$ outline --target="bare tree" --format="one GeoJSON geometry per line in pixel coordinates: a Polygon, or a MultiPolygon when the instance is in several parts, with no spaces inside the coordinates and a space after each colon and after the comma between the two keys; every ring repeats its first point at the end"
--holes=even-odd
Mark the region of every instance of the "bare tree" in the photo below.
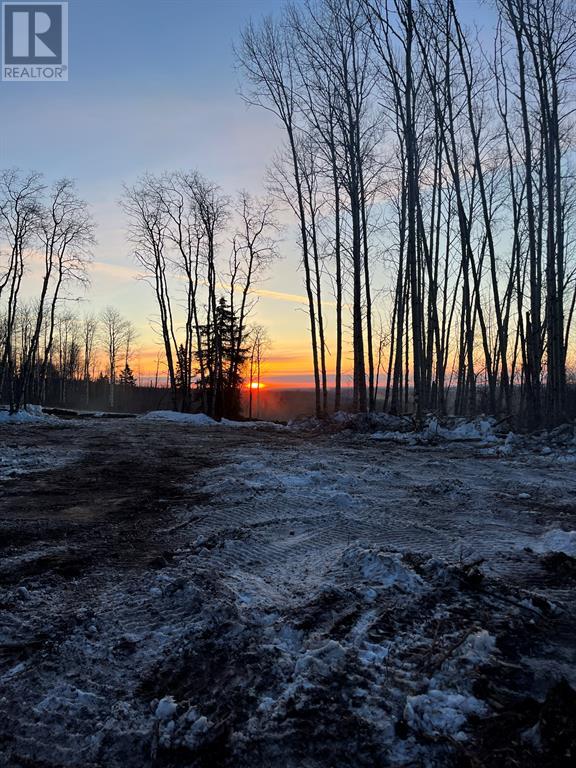
{"type": "Polygon", "coordinates": [[[237,230],[233,236],[229,268],[230,288],[230,308],[236,318],[234,343],[235,351],[230,363],[232,369],[230,373],[233,378],[236,374],[240,358],[240,352],[245,343],[247,320],[254,307],[257,300],[252,294],[254,286],[262,279],[266,271],[277,255],[275,235],[278,229],[273,202],[269,200],[260,200],[252,197],[246,192],[242,192],[239,196],[236,207],[236,213],[238,220],[237,230]]]}
{"type": "Polygon", "coordinates": [[[107,366],[107,373],[109,384],[109,404],[112,409],[115,405],[115,390],[117,381],[118,363],[123,351],[126,347],[128,336],[130,332],[130,323],[115,307],[107,306],[100,315],[99,323],[101,338],[101,343],[105,351],[107,366]]]}
{"type": "Polygon", "coordinates": [[[10,406],[12,411],[17,408],[15,386],[16,362],[14,358],[13,337],[17,315],[19,295],[25,268],[26,251],[33,245],[37,230],[40,213],[40,198],[43,191],[40,174],[34,173],[24,174],[16,169],[0,172],[0,234],[8,252],[7,264],[0,278],[0,298],[7,292],[5,319],[4,343],[0,360],[0,390],[7,384],[9,389],[10,406]]]}
{"type": "Polygon", "coordinates": [[[147,175],[132,187],[125,186],[121,205],[128,219],[128,229],[129,237],[135,249],[134,254],[145,273],[145,279],[153,286],[160,317],[160,330],[166,359],[174,410],[178,407],[176,372],[177,351],[178,347],[169,282],[170,263],[167,254],[167,238],[168,222],[165,203],[162,194],[163,187],[160,179],[147,175]]]}
{"type": "Polygon", "coordinates": [[[320,416],[323,412],[322,408],[317,323],[318,308],[314,297],[305,200],[299,153],[299,133],[297,123],[298,97],[296,90],[297,72],[293,58],[293,40],[288,29],[275,23],[271,18],[266,18],[259,29],[250,23],[243,32],[239,49],[237,53],[239,61],[252,87],[245,99],[251,103],[272,111],[281,120],[285,130],[288,144],[287,154],[294,190],[294,208],[298,219],[309,316],[316,400],[316,413],[320,416]]]}
{"type": "Polygon", "coordinates": [[[94,242],[94,224],[89,212],[87,203],[76,195],[74,182],[65,179],[54,183],[48,194],[48,198],[42,207],[39,223],[38,239],[43,253],[44,272],[37,307],[36,322],[28,354],[23,362],[16,404],[18,408],[27,395],[31,376],[36,361],[43,324],[46,318],[48,332],[42,360],[40,361],[40,382],[43,389],[48,361],[51,353],[57,309],[63,293],[74,283],[84,286],[88,284],[86,268],[90,261],[94,242]]]}
{"type": "Polygon", "coordinates": [[[98,330],[98,320],[95,316],[89,315],[83,318],[81,331],[83,351],[83,377],[85,385],[85,393],[86,405],[90,400],[90,385],[94,372],[94,360],[95,346],[98,330]]]}

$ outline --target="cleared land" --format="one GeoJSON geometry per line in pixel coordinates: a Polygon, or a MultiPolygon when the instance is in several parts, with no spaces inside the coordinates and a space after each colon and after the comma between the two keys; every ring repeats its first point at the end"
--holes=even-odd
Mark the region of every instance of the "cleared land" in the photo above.
{"type": "Polygon", "coordinates": [[[263,428],[204,427],[140,420],[71,422],[0,426],[0,763],[9,767],[118,766],[231,766],[309,768],[336,766],[559,766],[573,764],[576,735],[576,604],[576,560],[570,556],[576,522],[576,453],[535,445],[508,446],[500,451],[479,443],[408,444],[374,440],[367,434],[263,428]]]}

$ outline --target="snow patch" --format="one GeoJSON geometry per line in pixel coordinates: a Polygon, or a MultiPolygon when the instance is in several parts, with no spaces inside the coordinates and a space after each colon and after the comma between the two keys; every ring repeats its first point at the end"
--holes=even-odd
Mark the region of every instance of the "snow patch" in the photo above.
{"type": "Polygon", "coordinates": [[[477,632],[469,635],[462,648],[462,656],[474,664],[479,664],[487,660],[489,656],[493,653],[496,647],[496,638],[491,635],[485,630],[481,630],[477,632]]]}
{"type": "Polygon", "coordinates": [[[440,424],[436,418],[431,418],[421,431],[378,431],[371,434],[372,439],[408,444],[423,443],[440,440],[451,442],[479,442],[483,444],[492,444],[501,442],[500,438],[493,432],[494,422],[490,419],[477,419],[473,421],[462,421],[451,427],[446,427],[440,424]]]}
{"type": "Polygon", "coordinates": [[[425,431],[431,436],[439,436],[447,440],[454,441],[474,441],[495,442],[499,439],[493,434],[493,422],[489,419],[478,419],[472,422],[463,422],[451,429],[442,427],[435,419],[431,419],[425,431]]]}
{"type": "Polygon", "coordinates": [[[576,531],[564,531],[560,529],[553,529],[544,534],[541,539],[531,546],[534,551],[540,554],[557,553],[562,553],[572,558],[576,558],[576,531]]]}
{"type": "Polygon", "coordinates": [[[184,424],[195,427],[210,427],[223,426],[231,428],[252,428],[250,429],[264,428],[285,429],[283,425],[274,422],[256,421],[235,421],[227,419],[223,419],[219,422],[215,420],[203,413],[183,413],[175,411],[160,410],[149,412],[138,417],[140,420],[155,421],[166,421],[184,424]]]}
{"type": "Polygon", "coordinates": [[[137,418],[142,420],[153,421],[166,421],[185,424],[190,426],[203,427],[208,427],[218,425],[215,421],[205,414],[201,413],[194,414],[188,413],[182,413],[174,411],[151,411],[137,418]]]}
{"type": "Polygon", "coordinates": [[[431,737],[450,736],[458,741],[465,741],[468,737],[462,729],[470,715],[482,716],[487,714],[487,708],[485,704],[473,696],[431,688],[426,694],[408,697],[404,713],[405,720],[413,729],[421,732],[431,737]]]}
{"type": "Polygon", "coordinates": [[[370,435],[371,439],[375,440],[409,444],[415,444],[417,437],[422,433],[409,432],[387,431],[379,431],[370,435]]]}
{"type": "Polygon", "coordinates": [[[415,592],[420,590],[423,585],[422,579],[408,567],[404,565],[401,559],[397,555],[384,553],[378,550],[364,549],[357,547],[352,547],[343,553],[342,560],[343,565],[348,569],[355,570],[366,582],[388,588],[395,588],[408,592],[415,592]]]}
{"type": "Polygon", "coordinates": [[[173,717],[177,709],[177,704],[172,696],[165,696],[159,701],[155,711],[156,718],[160,720],[167,720],[173,717]]]}
{"type": "Polygon", "coordinates": [[[346,655],[346,650],[341,644],[334,640],[328,640],[325,644],[316,649],[309,650],[298,659],[295,665],[295,673],[308,676],[312,674],[315,676],[324,677],[328,675],[337,667],[341,665],[346,655]]]}
{"type": "Polygon", "coordinates": [[[42,407],[37,405],[29,405],[13,414],[10,414],[8,410],[4,410],[0,411],[0,425],[31,424],[44,422],[55,418],[44,413],[42,407]]]}
{"type": "Polygon", "coordinates": [[[233,428],[250,428],[254,429],[261,428],[286,429],[285,425],[274,422],[266,421],[236,421],[223,418],[220,423],[225,426],[233,428]]]}
{"type": "Polygon", "coordinates": [[[0,480],[4,480],[35,472],[50,471],[67,465],[79,460],[82,454],[75,450],[56,450],[45,447],[40,448],[32,447],[21,447],[15,448],[3,444],[0,448],[0,480]]]}

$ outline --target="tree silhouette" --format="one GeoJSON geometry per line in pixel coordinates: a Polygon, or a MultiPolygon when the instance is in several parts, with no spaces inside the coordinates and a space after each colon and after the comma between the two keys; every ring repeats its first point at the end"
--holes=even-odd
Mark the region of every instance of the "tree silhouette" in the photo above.
{"type": "Polygon", "coordinates": [[[247,349],[238,345],[238,339],[244,338],[244,329],[239,323],[237,313],[233,312],[225,298],[221,297],[217,304],[212,324],[201,326],[200,333],[205,342],[202,346],[206,349],[201,359],[197,354],[200,378],[206,388],[205,397],[209,414],[218,420],[223,417],[236,418],[241,414],[241,389],[243,381],[242,369],[247,357],[247,349]]]}

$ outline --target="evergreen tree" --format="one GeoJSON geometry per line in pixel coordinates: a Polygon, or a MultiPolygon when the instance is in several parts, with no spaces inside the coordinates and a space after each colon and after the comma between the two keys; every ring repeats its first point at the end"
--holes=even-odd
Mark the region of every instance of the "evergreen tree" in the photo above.
{"type": "Polygon", "coordinates": [[[127,387],[136,387],[136,381],[132,371],[128,363],[121,372],[119,378],[119,385],[127,387]]]}
{"type": "Polygon", "coordinates": [[[190,411],[190,384],[191,380],[190,371],[191,366],[184,345],[180,344],[178,348],[175,375],[175,382],[177,391],[181,399],[183,411],[190,411]]]}
{"type": "Polygon", "coordinates": [[[243,382],[242,369],[247,357],[247,349],[243,347],[241,342],[244,337],[244,327],[240,326],[237,315],[231,308],[223,296],[217,304],[215,313],[211,323],[201,327],[204,351],[201,361],[197,354],[196,358],[202,366],[201,377],[207,390],[208,413],[215,418],[237,418],[241,412],[241,389],[243,382]]]}

